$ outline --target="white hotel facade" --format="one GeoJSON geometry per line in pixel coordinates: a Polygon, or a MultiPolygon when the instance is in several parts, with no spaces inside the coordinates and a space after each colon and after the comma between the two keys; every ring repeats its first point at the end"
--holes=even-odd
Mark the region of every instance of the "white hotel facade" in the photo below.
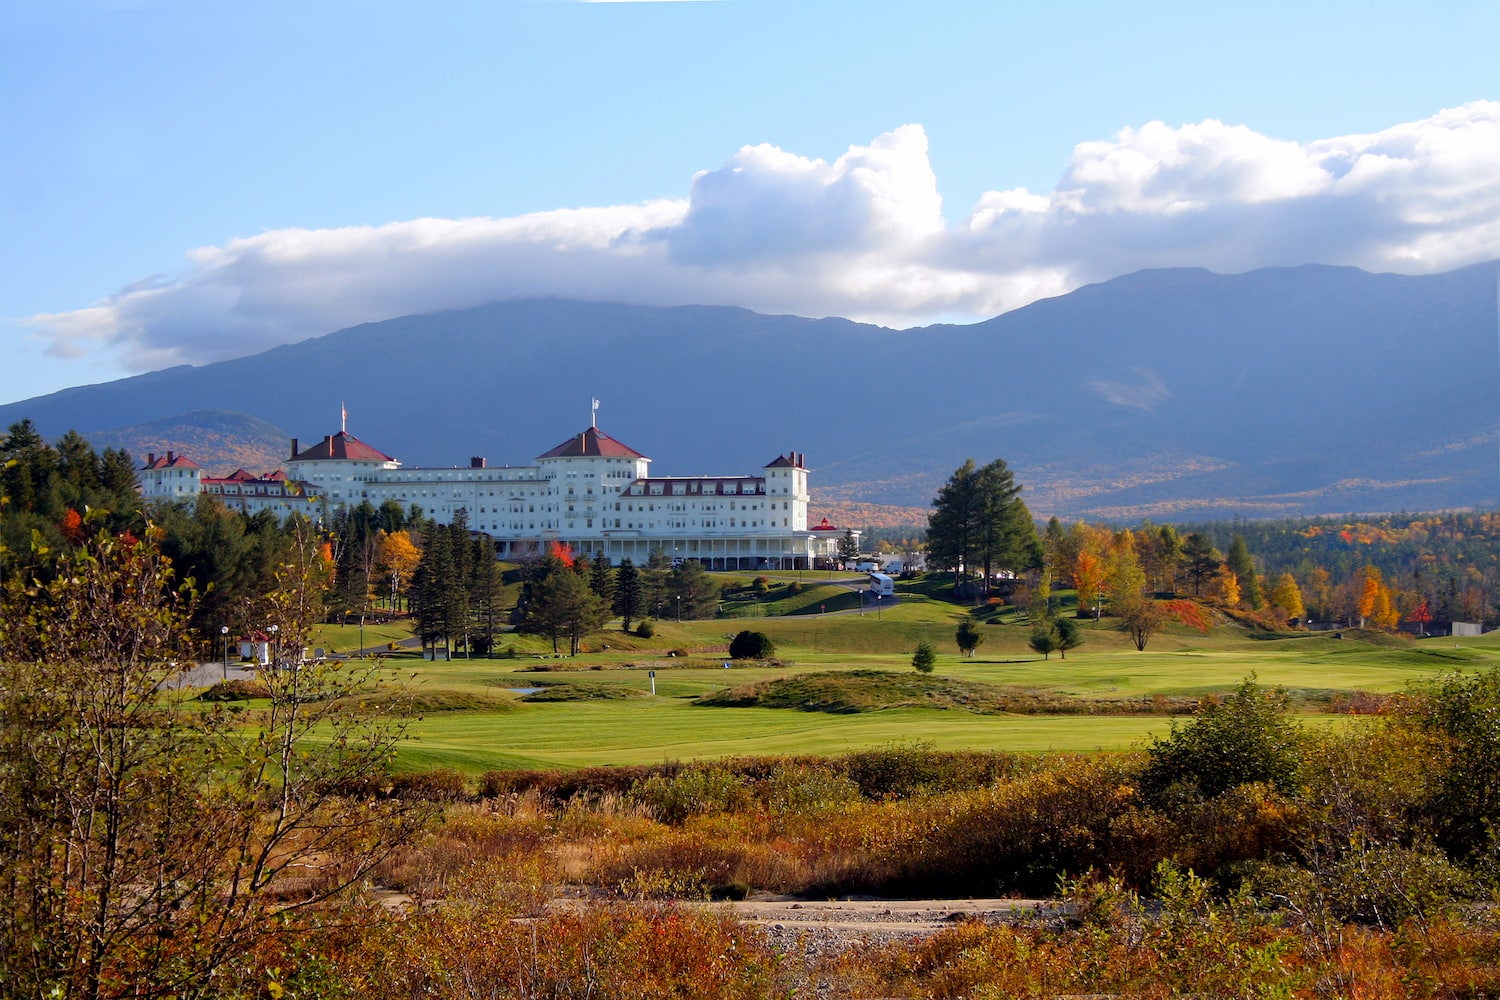
{"type": "Polygon", "coordinates": [[[537,457],[534,465],[493,467],[477,457],[466,467],[402,467],[400,462],[341,430],[305,450],[293,439],[288,469],[257,477],[241,470],[225,478],[206,477],[196,463],[172,452],[150,456],[138,475],[145,500],[176,500],[207,493],[248,514],[268,509],[283,517],[300,510],[317,519],[336,507],[393,501],[409,512],[414,505],[435,522],[450,524],[460,510],[466,511],[470,529],[493,537],[501,559],[521,559],[542,553],[553,541],[590,555],[602,551],[615,565],[625,558],[642,565],[656,549],[671,559],[697,559],[708,569],[808,569],[834,558],[844,531],[826,523],[807,525],[808,475],[803,455],[794,451],[777,457],[756,475],[658,477],[650,474],[650,459],[592,426],[537,457]]]}

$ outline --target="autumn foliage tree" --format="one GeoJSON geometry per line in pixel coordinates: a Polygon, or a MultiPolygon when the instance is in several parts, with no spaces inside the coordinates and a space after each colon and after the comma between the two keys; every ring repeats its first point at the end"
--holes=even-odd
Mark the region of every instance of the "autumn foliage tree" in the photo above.
{"type": "Polygon", "coordinates": [[[255,614],[276,627],[283,668],[266,672],[264,705],[253,722],[188,700],[192,694],[173,683],[185,650],[193,590],[161,553],[159,530],[148,526],[139,535],[96,530],[85,546],[61,555],[57,574],[46,583],[11,574],[0,593],[0,948],[0,988],[6,996],[176,998],[217,997],[219,970],[272,938],[305,939],[320,923],[304,916],[364,878],[426,815],[408,804],[370,802],[364,790],[382,777],[402,724],[392,711],[347,696],[371,690],[379,670],[299,663],[308,628],[319,616],[332,568],[307,536],[276,570],[277,587],[263,596],[255,614]]]}
{"type": "Polygon", "coordinates": [[[1074,561],[1073,581],[1077,597],[1077,616],[1081,618],[1091,614],[1097,616],[1104,599],[1107,576],[1107,567],[1100,555],[1088,548],[1078,551],[1074,561]]]}
{"type": "Polygon", "coordinates": [[[1278,578],[1271,592],[1270,598],[1272,605],[1280,609],[1286,619],[1299,619],[1305,616],[1305,609],[1300,587],[1290,572],[1283,572],[1278,578]]]}
{"type": "Polygon", "coordinates": [[[1136,594],[1121,602],[1116,610],[1119,620],[1119,628],[1129,636],[1138,651],[1143,651],[1151,638],[1161,628],[1165,621],[1165,615],[1155,601],[1146,595],[1136,594]]]}
{"type": "Polygon", "coordinates": [[[376,569],[388,586],[390,606],[393,611],[398,609],[400,599],[406,596],[408,587],[421,561],[421,550],[413,540],[409,532],[402,530],[389,531],[379,530],[376,536],[376,569]]]}

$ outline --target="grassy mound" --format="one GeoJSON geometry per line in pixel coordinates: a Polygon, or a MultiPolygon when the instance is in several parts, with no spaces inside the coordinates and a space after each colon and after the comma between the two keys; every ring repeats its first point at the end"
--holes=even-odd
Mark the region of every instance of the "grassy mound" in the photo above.
{"type": "Polygon", "coordinates": [[[483,692],[438,688],[426,688],[420,686],[410,689],[384,689],[361,695],[350,696],[347,700],[367,709],[406,711],[416,715],[457,712],[508,712],[517,710],[515,700],[501,695],[483,692]]]}
{"type": "Polygon", "coordinates": [[[649,697],[647,692],[633,688],[610,684],[578,682],[570,682],[562,684],[550,685],[521,699],[526,702],[560,702],[639,699],[649,697]]]}
{"type": "Polygon", "coordinates": [[[976,714],[1084,714],[1139,715],[1182,714],[1193,711],[1195,699],[1156,696],[1124,699],[1101,699],[1072,697],[1041,689],[997,685],[914,673],[864,670],[801,674],[727,689],[698,698],[696,704],[712,707],[762,707],[845,714],[914,707],[967,711],[976,714]]]}

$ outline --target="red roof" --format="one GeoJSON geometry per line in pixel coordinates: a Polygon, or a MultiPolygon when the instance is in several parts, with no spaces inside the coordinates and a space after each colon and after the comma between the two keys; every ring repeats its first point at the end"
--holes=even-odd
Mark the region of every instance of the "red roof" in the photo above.
{"type": "Polygon", "coordinates": [[[836,531],[841,530],[829,523],[826,517],[823,517],[819,524],[814,526],[808,530],[815,531],[836,531]]]}
{"type": "Polygon", "coordinates": [[[148,455],[148,459],[142,471],[176,468],[190,469],[201,468],[201,466],[184,456],[168,450],[164,456],[158,456],[153,453],[148,455]]]}
{"type": "Polygon", "coordinates": [[[591,427],[541,455],[539,459],[570,457],[603,457],[637,459],[645,456],[595,428],[591,427]]]}
{"type": "Polygon", "coordinates": [[[292,456],[290,461],[332,460],[351,460],[385,462],[396,460],[363,442],[344,431],[325,437],[323,441],[292,456]]]}

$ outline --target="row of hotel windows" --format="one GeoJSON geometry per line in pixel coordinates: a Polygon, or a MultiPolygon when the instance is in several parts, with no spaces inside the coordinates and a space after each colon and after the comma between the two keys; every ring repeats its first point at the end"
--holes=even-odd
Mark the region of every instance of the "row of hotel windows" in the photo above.
{"type": "MultiPolygon", "coordinates": [[[[686,519],[670,519],[659,525],[657,521],[625,522],[618,518],[613,520],[613,529],[640,530],[654,530],[661,526],[670,529],[702,528],[706,529],[724,527],[718,520],[705,519],[701,525],[694,521],[690,522],[686,519]]],[[[477,531],[522,531],[520,523],[481,523],[474,526],[477,531]]],[[[765,521],[744,521],[736,524],[736,519],[730,519],[728,528],[762,528],[767,526],[765,521]]],[[[560,522],[553,520],[541,522],[541,530],[557,530],[560,522]]],[[[595,527],[595,518],[586,518],[584,527],[590,529],[595,527]]],[[[600,528],[604,530],[611,528],[609,519],[601,519],[600,528]]],[[[528,522],[526,530],[538,530],[538,522],[528,522]]],[[[571,520],[566,523],[569,530],[577,529],[577,521],[571,520]]],[[[781,527],[789,528],[789,519],[783,519],[781,527]]],[[[450,517],[452,512],[446,512],[450,517]]]]}

